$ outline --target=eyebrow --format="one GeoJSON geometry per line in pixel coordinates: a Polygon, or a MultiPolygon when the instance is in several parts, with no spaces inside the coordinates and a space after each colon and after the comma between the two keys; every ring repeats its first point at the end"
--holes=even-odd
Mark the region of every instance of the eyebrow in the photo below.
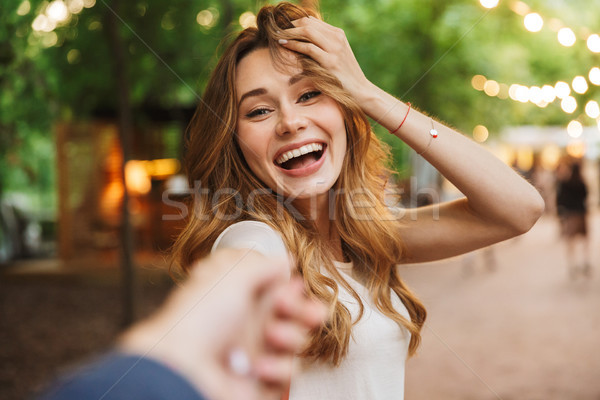
{"type": "MultiPolygon", "coordinates": [[[[258,88],[249,91],[243,94],[240,99],[237,106],[241,105],[244,100],[249,97],[258,96],[263,95],[267,93],[267,90],[263,88],[258,88]]],[[[291,86],[298,82],[306,77],[304,74],[300,73],[291,77],[288,82],[288,85],[291,86]]]]}

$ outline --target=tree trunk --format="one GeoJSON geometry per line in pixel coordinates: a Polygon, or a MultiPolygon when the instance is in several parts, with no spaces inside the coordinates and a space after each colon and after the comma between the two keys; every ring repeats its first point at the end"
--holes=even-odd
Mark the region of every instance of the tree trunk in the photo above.
{"type": "Polygon", "coordinates": [[[127,61],[125,47],[119,29],[119,21],[116,15],[122,15],[119,10],[123,3],[119,1],[111,1],[106,11],[106,21],[111,57],[113,64],[115,92],[118,102],[118,125],[123,158],[122,169],[122,180],[124,185],[120,231],[121,247],[122,288],[123,304],[123,325],[128,326],[136,319],[137,289],[133,259],[133,233],[130,219],[129,206],[129,199],[125,177],[125,165],[130,159],[133,128],[133,114],[130,101],[130,85],[127,68],[127,61]]]}

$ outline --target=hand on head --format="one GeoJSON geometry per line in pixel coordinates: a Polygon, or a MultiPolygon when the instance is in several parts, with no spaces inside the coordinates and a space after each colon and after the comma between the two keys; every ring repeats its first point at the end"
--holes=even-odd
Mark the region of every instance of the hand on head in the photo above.
{"type": "Polygon", "coordinates": [[[122,350],[151,357],[177,370],[210,399],[259,399],[278,398],[290,379],[293,355],[301,350],[308,340],[308,331],[324,322],[326,312],[324,305],[308,299],[304,294],[302,282],[297,277],[288,282],[289,261],[268,259],[250,250],[222,250],[194,265],[187,283],[175,291],[159,311],[124,334],[120,344],[122,350]]]}
{"type": "Polygon", "coordinates": [[[286,39],[280,40],[280,44],[286,48],[309,56],[334,75],[341,82],[343,87],[359,102],[373,86],[365,76],[354,54],[343,30],[314,17],[306,17],[292,21],[294,27],[283,31],[285,35],[296,39],[286,39]]]}

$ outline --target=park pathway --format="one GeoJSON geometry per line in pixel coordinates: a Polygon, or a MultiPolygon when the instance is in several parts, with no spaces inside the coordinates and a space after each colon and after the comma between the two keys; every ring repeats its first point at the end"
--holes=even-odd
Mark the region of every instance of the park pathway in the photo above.
{"type": "Polygon", "coordinates": [[[553,217],[543,217],[530,232],[518,238],[493,246],[491,251],[484,251],[442,262],[402,267],[401,274],[426,305],[429,313],[419,354],[407,362],[406,400],[444,399],[477,400],[497,399],[510,400],[600,400],[600,245],[600,214],[596,213],[590,219],[590,229],[593,266],[591,278],[568,279],[564,247],[558,235],[558,223],[553,217]]]}

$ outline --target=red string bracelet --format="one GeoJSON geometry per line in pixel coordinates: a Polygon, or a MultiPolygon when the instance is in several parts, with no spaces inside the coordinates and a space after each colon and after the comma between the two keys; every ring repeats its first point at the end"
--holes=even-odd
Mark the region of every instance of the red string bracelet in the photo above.
{"type": "Polygon", "coordinates": [[[409,102],[407,102],[408,109],[405,115],[403,120],[402,121],[396,129],[392,131],[389,132],[392,134],[393,134],[399,130],[402,126],[406,120],[410,111],[411,107],[411,103],[409,102]]]}

